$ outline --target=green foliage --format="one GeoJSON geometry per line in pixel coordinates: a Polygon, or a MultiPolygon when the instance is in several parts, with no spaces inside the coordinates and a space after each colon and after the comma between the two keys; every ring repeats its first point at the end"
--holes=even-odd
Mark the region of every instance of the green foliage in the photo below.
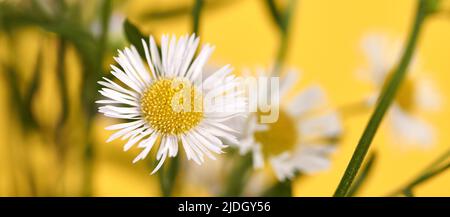
{"type": "Polygon", "coordinates": [[[144,49],[141,44],[142,44],[141,40],[144,39],[144,40],[148,37],[145,37],[143,33],[133,24],[127,19],[124,23],[123,26],[126,37],[129,43],[135,46],[139,53],[142,58],[145,58],[145,53],[144,49]]]}

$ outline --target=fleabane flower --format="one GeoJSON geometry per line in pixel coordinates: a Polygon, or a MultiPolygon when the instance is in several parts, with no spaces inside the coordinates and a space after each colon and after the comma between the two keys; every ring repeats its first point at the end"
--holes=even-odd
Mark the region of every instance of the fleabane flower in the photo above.
{"type": "MultiPolygon", "coordinates": [[[[420,73],[424,71],[420,66],[417,56],[415,56],[408,69],[407,74],[397,93],[396,97],[387,116],[390,136],[394,142],[409,145],[417,145],[423,147],[427,147],[433,143],[435,137],[433,127],[421,118],[420,114],[424,112],[436,110],[439,106],[440,102],[440,98],[432,81],[420,73]]],[[[374,105],[381,91],[391,77],[402,54],[402,44],[400,40],[393,40],[382,34],[371,33],[365,36],[362,41],[362,46],[369,63],[369,69],[364,69],[358,72],[376,87],[376,93],[368,99],[368,105],[374,105]]]]}
{"type": "Polygon", "coordinates": [[[199,164],[204,163],[204,156],[215,159],[214,154],[220,154],[226,146],[223,141],[237,142],[234,130],[225,124],[228,119],[237,116],[242,115],[246,105],[246,100],[242,93],[236,89],[241,84],[237,78],[231,74],[232,69],[227,65],[217,70],[205,79],[202,78],[203,68],[214,49],[209,45],[204,45],[198,55],[194,58],[200,39],[194,35],[177,38],[163,35],[161,41],[161,55],[152,35],[148,46],[146,41],[142,39],[142,45],[144,49],[146,65],[142,60],[137,50],[134,46],[118,51],[118,55],[115,59],[119,66],[111,65],[111,73],[119,81],[115,82],[105,77],[98,83],[104,87],[98,92],[108,99],[96,101],[100,104],[104,104],[99,109],[105,116],[120,119],[125,122],[107,127],[106,130],[117,130],[109,138],[107,142],[117,139],[127,140],[123,150],[126,151],[136,145],[143,150],[133,161],[134,163],[147,157],[153,147],[157,148],[156,158],[159,162],[151,174],[156,172],[163,164],[167,157],[176,157],[181,146],[186,154],[188,160],[192,160],[199,164]]]}
{"type": "MultiPolygon", "coordinates": [[[[325,95],[322,89],[318,86],[312,86],[302,91],[296,93],[292,100],[288,98],[289,94],[298,80],[298,72],[295,70],[290,70],[279,81],[279,91],[276,91],[270,84],[271,82],[258,86],[256,100],[260,101],[265,97],[280,97],[279,105],[271,105],[272,112],[277,109],[278,117],[275,121],[265,122],[263,116],[268,115],[267,109],[263,109],[260,103],[255,103],[257,106],[257,112],[249,113],[247,117],[236,122],[241,123],[243,135],[239,139],[238,147],[241,154],[251,153],[253,156],[253,167],[258,170],[269,164],[277,179],[281,181],[294,178],[297,173],[310,174],[327,169],[330,165],[329,155],[335,151],[337,139],[341,134],[342,130],[339,116],[337,112],[328,108],[325,95]]],[[[270,78],[264,70],[260,69],[258,73],[259,78],[264,77],[270,78]]],[[[255,99],[250,97],[249,100],[255,99]]]]}

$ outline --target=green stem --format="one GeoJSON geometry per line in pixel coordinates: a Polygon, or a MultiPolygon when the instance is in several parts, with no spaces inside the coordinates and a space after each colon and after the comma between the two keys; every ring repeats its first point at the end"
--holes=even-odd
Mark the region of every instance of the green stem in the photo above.
{"type": "Polygon", "coordinates": [[[415,178],[403,187],[402,187],[397,190],[392,192],[389,196],[394,196],[402,193],[406,195],[405,192],[412,192],[413,188],[422,183],[434,177],[450,168],[450,162],[444,165],[440,166],[442,163],[449,159],[450,155],[450,150],[446,152],[434,161],[427,167],[415,178]]]}
{"type": "Polygon", "coordinates": [[[356,177],[356,180],[355,180],[346,196],[351,197],[357,194],[369,176],[372,170],[374,163],[376,160],[376,152],[373,152],[372,154],[367,161],[367,162],[364,167],[360,174],[356,177]]]}
{"type": "Polygon", "coordinates": [[[181,157],[177,156],[173,158],[172,158],[170,162],[166,165],[164,167],[160,168],[159,174],[160,182],[160,186],[162,194],[165,197],[171,196],[173,194],[173,190],[176,183],[176,179],[178,174],[179,168],[180,158],[181,157]]]}
{"type": "Polygon", "coordinates": [[[433,171],[427,173],[422,176],[421,176],[412,182],[408,187],[410,189],[420,184],[437,175],[445,171],[450,168],[450,161],[449,163],[433,171]]]}
{"type": "MultiPolygon", "coordinates": [[[[227,184],[224,190],[224,192],[222,196],[239,196],[241,195],[246,183],[250,176],[250,174],[252,167],[252,155],[253,154],[249,153],[244,156],[236,156],[232,159],[237,159],[238,161],[236,162],[227,179],[227,184]]],[[[239,155],[238,151],[237,153],[236,151],[235,155],[239,155]]]]}
{"type": "Polygon", "coordinates": [[[86,64],[84,69],[84,91],[82,96],[84,104],[86,108],[85,137],[85,146],[83,152],[84,156],[83,181],[82,196],[93,196],[93,176],[95,152],[95,144],[90,133],[92,129],[93,122],[96,112],[96,106],[94,102],[96,97],[94,94],[99,88],[97,82],[101,77],[103,73],[103,63],[105,54],[106,46],[108,40],[109,24],[111,16],[112,6],[112,1],[108,0],[104,0],[101,7],[101,33],[99,39],[96,41],[97,45],[95,49],[97,55],[94,61],[90,60],[84,55],[84,62],[90,64],[86,64]]]}
{"type": "MultiPolygon", "coordinates": [[[[275,76],[279,76],[282,69],[283,64],[287,54],[289,38],[290,27],[291,19],[294,13],[295,8],[298,0],[290,0],[287,7],[281,20],[279,15],[275,16],[277,17],[275,22],[279,22],[280,36],[280,42],[275,62],[274,68],[272,74],[275,76]]],[[[272,10],[276,10],[275,5],[271,6],[270,7],[271,3],[268,7],[272,10]]],[[[274,13],[273,11],[272,14],[274,13]]]]}
{"type": "Polygon", "coordinates": [[[203,7],[203,0],[195,0],[195,3],[192,12],[193,20],[193,24],[192,31],[197,35],[195,36],[199,36],[199,29],[200,19],[201,11],[203,7]]]}
{"type": "Polygon", "coordinates": [[[418,0],[418,8],[414,24],[410,36],[399,65],[396,69],[392,77],[388,82],[386,88],[382,90],[380,97],[375,110],[370,119],[355,150],[351,159],[339,184],[335,192],[334,196],[341,197],[346,196],[348,191],[354,180],[369,149],[373,139],[386,112],[390,106],[401,83],[405,76],[409,64],[413,55],[419,36],[420,31],[427,14],[426,0],[418,0]]]}
{"type": "Polygon", "coordinates": [[[428,171],[433,169],[434,168],[435,168],[441,164],[445,161],[450,158],[450,149],[448,150],[438,158],[429,165],[424,171],[428,171]]]}
{"type": "Polygon", "coordinates": [[[64,141],[64,126],[67,120],[69,111],[69,101],[68,96],[67,81],[65,69],[66,42],[63,38],[61,38],[58,40],[57,57],[57,62],[56,69],[58,81],[62,110],[59,118],[57,124],[54,137],[56,145],[56,149],[59,162],[58,184],[61,184],[61,189],[64,190],[63,176],[65,168],[66,149],[66,145],[64,141]]]}
{"type": "Polygon", "coordinates": [[[278,181],[273,185],[264,191],[262,195],[264,197],[292,197],[292,181],[290,180],[280,181],[276,180],[278,181]]]}

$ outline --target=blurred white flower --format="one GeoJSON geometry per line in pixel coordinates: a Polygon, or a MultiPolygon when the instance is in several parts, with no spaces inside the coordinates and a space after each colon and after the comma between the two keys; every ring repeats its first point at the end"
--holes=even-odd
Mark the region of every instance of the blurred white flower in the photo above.
{"type": "Polygon", "coordinates": [[[223,123],[228,119],[242,114],[240,108],[246,107],[246,101],[242,94],[233,90],[240,84],[235,76],[231,75],[231,70],[228,65],[221,68],[203,80],[202,78],[203,68],[213,50],[212,46],[204,45],[197,57],[194,58],[199,42],[199,38],[186,35],[178,39],[173,35],[171,39],[164,35],[161,40],[161,57],[154,39],[150,36],[149,45],[142,39],[147,65],[144,64],[135,47],[125,48],[115,59],[121,68],[111,65],[112,69],[111,73],[117,78],[118,83],[106,78],[99,82],[103,87],[99,92],[108,99],[96,101],[98,104],[107,104],[98,109],[106,116],[123,120],[127,122],[106,127],[110,130],[119,130],[109,138],[107,142],[120,138],[128,141],[124,146],[125,152],[135,145],[144,150],[134,159],[133,163],[145,158],[154,146],[158,147],[156,158],[159,162],[152,174],[160,168],[167,157],[175,157],[178,153],[179,146],[183,147],[188,160],[193,160],[198,164],[203,164],[205,155],[215,160],[213,153],[220,154],[225,145],[219,138],[233,142],[237,142],[233,129],[223,123]],[[205,96],[222,103],[216,104],[205,103],[205,96]],[[224,106],[232,109],[224,110],[224,106]]]}
{"type": "MultiPolygon", "coordinates": [[[[422,147],[428,147],[433,143],[435,138],[434,131],[431,125],[427,123],[418,116],[419,112],[436,110],[440,105],[440,98],[432,81],[421,74],[417,74],[424,72],[420,65],[416,55],[410,65],[405,79],[399,89],[391,109],[387,115],[388,126],[390,130],[390,136],[395,143],[411,145],[418,145],[422,147]]],[[[378,96],[392,74],[402,55],[402,44],[400,40],[393,40],[383,34],[375,34],[367,34],[362,41],[362,48],[368,60],[369,68],[361,70],[358,72],[361,77],[369,81],[376,87],[376,93],[367,99],[370,106],[375,105],[378,96]]]]}
{"type": "MultiPolygon", "coordinates": [[[[283,181],[287,179],[292,179],[297,172],[308,174],[314,173],[329,168],[330,165],[329,156],[335,149],[336,138],[340,136],[342,131],[339,115],[334,111],[327,109],[327,105],[324,92],[319,86],[312,86],[299,93],[291,100],[286,99],[288,91],[290,91],[298,80],[298,72],[294,70],[290,70],[280,81],[280,93],[281,99],[278,120],[273,123],[262,124],[260,120],[262,112],[257,112],[249,113],[247,118],[236,121],[235,125],[239,125],[243,134],[238,145],[241,154],[246,154],[250,151],[253,156],[253,165],[256,169],[264,167],[268,162],[279,181],[283,181]]],[[[258,90],[264,92],[268,91],[268,88],[259,88],[258,90]]],[[[258,75],[268,75],[260,69],[258,75]]]]}

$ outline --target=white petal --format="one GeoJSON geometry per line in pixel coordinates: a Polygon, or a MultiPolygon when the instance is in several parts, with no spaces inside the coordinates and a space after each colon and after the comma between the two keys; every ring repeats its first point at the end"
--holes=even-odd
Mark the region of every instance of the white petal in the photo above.
{"type": "Polygon", "coordinates": [[[312,110],[318,109],[319,108],[325,105],[326,101],[325,95],[322,89],[318,86],[311,86],[296,96],[288,106],[287,111],[293,116],[299,116],[312,110]]]}
{"type": "Polygon", "coordinates": [[[308,119],[304,119],[299,122],[299,130],[301,135],[308,138],[312,138],[335,137],[341,134],[342,130],[341,122],[339,117],[336,112],[330,112],[323,115],[315,117],[308,119]]]}
{"type": "Polygon", "coordinates": [[[143,148],[145,149],[133,160],[133,163],[135,163],[140,160],[145,159],[151,150],[155,143],[158,137],[157,133],[154,133],[144,140],[141,141],[138,145],[138,147],[143,148]]]}
{"type": "Polygon", "coordinates": [[[150,42],[150,49],[152,61],[155,67],[156,73],[160,76],[164,75],[163,74],[160,56],[159,53],[158,48],[154,39],[151,35],[149,40],[150,42]]]}
{"type": "Polygon", "coordinates": [[[143,39],[140,41],[142,42],[142,46],[144,47],[145,56],[146,58],[147,64],[149,67],[153,77],[153,79],[156,79],[157,77],[157,71],[155,69],[154,65],[151,60],[149,48],[145,40],[143,39]]]}
{"type": "Polygon", "coordinates": [[[285,96],[290,89],[292,89],[296,82],[298,81],[299,73],[297,70],[292,69],[288,71],[285,76],[282,77],[280,85],[280,92],[279,90],[280,96],[285,96]]]}
{"type": "Polygon", "coordinates": [[[190,67],[186,75],[187,78],[192,81],[195,81],[197,78],[201,73],[204,66],[212,53],[214,49],[214,48],[207,44],[203,46],[203,47],[199,54],[190,67]]]}
{"type": "Polygon", "coordinates": [[[138,122],[136,122],[136,124],[131,125],[128,127],[124,128],[110,136],[107,140],[106,142],[110,142],[120,137],[124,136],[124,135],[133,131],[142,126],[142,123],[138,122]]]}
{"type": "Polygon", "coordinates": [[[397,142],[404,143],[408,145],[418,145],[424,148],[429,148],[434,142],[435,137],[433,129],[430,125],[419,119],[402,111],[397,106],[393,106],[390,115],[390,117],[392,124],[393,135],[397,141],[397,142]]]}

